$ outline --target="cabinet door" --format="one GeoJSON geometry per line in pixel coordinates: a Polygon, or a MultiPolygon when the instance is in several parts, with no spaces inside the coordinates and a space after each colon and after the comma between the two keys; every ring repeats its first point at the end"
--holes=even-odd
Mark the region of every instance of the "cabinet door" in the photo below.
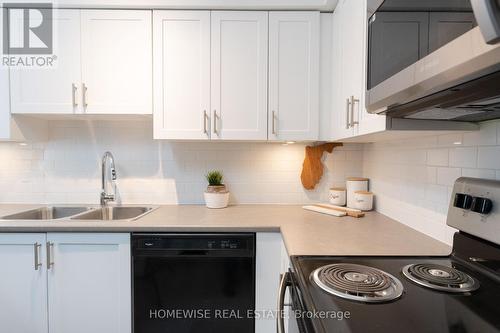
{"type": "Polygon", "coordinates": [[[82,85],[84,85],[84,112],[90,114],[152,114],[152,42],[151,11],[123,10],[82,10],[82,85]]]}
{"type": "Polygon", "coordinates": [[[212,117],[212,139],[243,140],[267,140],[267,73],[268,51],[268,12],[246,12],[232,11],[218,12],[212,12],[211,27],[212,38],[211,49],[211,95],[212,117]]]}
{"type": "MultiPolygon", "coordinates": [[[[80,56],[80,10],[64,9],[59,9],[53,11],[54,39],[54,53],[56,57],[53,68],[37,68],[26,67],[10,68],[11,108],[11,113],[64,114],[71,114],[80,110],[81,103],[79,98],[81,77],[80,56]]],[[[22,20],[10,26],[22,31],[22,20]]],[[[11,36],[21,36],[22,34],[15,33],[11,36]]]]}
{"type": "Polygon", "coordinates": [[[360,1],[353,1],[345,0],[341,2],[337,20],[341,24],[333,29],[340,29],[340,35],[338,44],[342,50],[335,52],[340,53],[340,65],[336,64],[339,68],[341,81],[337,81],[336,85],[337,93],[335,104],[340,111],[338,115],[338,132],[333,139],[342,139],[354,136],[382,131],[386,129],[385,116],[371,114],[366,111],[365,106],[365,102],[367,63],[367,5],[366,0],[360,1]]]}
{"type": "Polygon", "coordinates": [[[270,12],[269,17],[269,133],[269,140],[318,140],[319,116],[319,58],[320,16],[319,12],[270,12]]]}
{"type": "Polygon", "coordinates": [[[431,12],[429,19],[429,53],[434,51],[473,28],[476,24],[475,18],[473,13],[445,12],[431,12]]]}
{"type": "MultiPolygon", "coordinates": [[[[335,140],[352,137],[354,133],[354,129],[349,125],[350,117],[349,119],[350,109],[347,103],[349,98],[349,91],[346,87],[346,81],[350,79],[348,73],[350,69],[345,67],[344,62],[344,52],[346,52],[343,46],[345,29],[344,23],[348,22],[345,11],[342,7],[342,3],[339,4],[333,15],[332,27],[333,29],[332,54],[332,71],[333,75],[332,82],[332,115],[331,119],[332,123],[332,139],[335,140]]],[[[354,28],[350,24],[348,28],[354,28]]]]}
{"type": "Polygon", "coordinates": [[[428,54],[429,18],[429,14],[421,12],[382,12],[376,14],[370,25],[370,46],[369,59],[370,63],[369,82],[369,87],[375,86],[391,76],[411,65],[428,54]]]}
{"type": "MultiPolygon", "coordinates": [[[[256,311],[264,311],[277,310],[278,290],[283,267],[282,254],[282,238],[280,233],[256,233],[256,311]]],[[[270,333],[276,332],[276,319],[271,317],[262,317],[256,319],[255,326],[255,332],[270,333]]]]}
{"type": "MultiPolygon", "coordinates": [[[[0,66],[0,140],[9,139],[11,135],[10,130],[10,116],[9,85],[9,74],[8,69],[3,66],[0,66]]],[[[3,17],[5,17],[4,12],[8,9],[2,8],[0,11],[0,26],[4,27],[3,26],[3,17]]],[[[3,50],[3,37],[0,40],[0,50],[3,50]]]]}
{"type": "Polygon", "coordinates": [[[154,138],[159,139],[210,139],[210,11],[154,11],[153,27],[154,87],[154,138]]]}
{"type": "Polygon", "coordinates": [[[48,270],[48,288],[49,324],[51,333],[124,333],[131,332],[131,275],[130,238],[129,234],[48,233],[47,237],[50,261],[54,263],[48,270]]]}
{"type": "Polygon", "coordinates": [[[17,333],[48,333],[47,310],[47,276],[45,256],[45,234],[0,234],[0,332],[17,333]]]}
{"type": "MultiPolygon", "coordinates": [[[[368,70],[368,58],[369,54],[368,50],[367,11],[367,2],[365,0],[361,1],[348,1],[350,4],[350,11],[352,11],[356,22],[360,29],[355,29],[355,34],[350,37],[351,47],[356,50],[359,54],[355,59],[356,63],[349,64],[357,69],[356,74],[356,81],[352,82],[353,86],[353,94],[358,101],[352,106],[354,121],[359,123],[355,127],[355,131],[356,135],[361,135],[384,131],[386,128],[386,116],[377,114],[367,113],[365,106],[365,96],[367,88],[368,70]]],[[[422,52],[426,51],[423,48],[422,52]]]]}

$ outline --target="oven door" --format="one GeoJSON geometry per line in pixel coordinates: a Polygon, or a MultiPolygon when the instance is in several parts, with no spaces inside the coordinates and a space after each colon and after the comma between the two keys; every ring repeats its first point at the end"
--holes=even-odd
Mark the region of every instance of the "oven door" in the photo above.
{"type": "Polygon", "coordinates": [[[293,272],[289,271],[282,276],[278,296],[278,310],[277,333],[314,333],[312,325],[307,317],[307,311],[302,300],[301,293],[293,277],[293,272]],[[287,289],[289,292],[289,298],[287,301],[286,293],[287,289]],[[285,303],[289,300],[289,304],[285,303]],[[289,309],[285,309],[286,306],[289,309]]]}

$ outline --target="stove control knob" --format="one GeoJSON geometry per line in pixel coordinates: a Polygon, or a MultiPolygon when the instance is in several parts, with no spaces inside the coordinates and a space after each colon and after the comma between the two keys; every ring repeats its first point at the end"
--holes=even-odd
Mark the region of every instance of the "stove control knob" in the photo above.
{"type": "Polygon", "coordinates": [[[485,215],[490,213],[493,207],[493,204],[491,200],[487,198],[475,197],[474,196],[472,203],[471,210],[477,213],[479,213],[485,215]]]}
{"type": "Polygon", "coordinates": [[[454,200],[454,207],[465,209],[467,209],[467,210],[471,208],[473,200],[473,198],[471,195],[460,193],[456,193],[454,200]]]}

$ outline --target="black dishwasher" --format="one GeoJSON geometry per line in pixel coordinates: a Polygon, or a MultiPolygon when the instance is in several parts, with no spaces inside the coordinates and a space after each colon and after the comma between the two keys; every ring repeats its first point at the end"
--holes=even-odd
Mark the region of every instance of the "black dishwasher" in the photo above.
{"type": "Polygon", "coordinates": [[[133,295],[133,319],[134,333],[235,333],[254,333],[255,325],[252,315],[255,307],[255,234],[248,233],[200,234],[182,234],[178,233],[160,234],[151,234],[141,233],[132,235],[133,295]]]}

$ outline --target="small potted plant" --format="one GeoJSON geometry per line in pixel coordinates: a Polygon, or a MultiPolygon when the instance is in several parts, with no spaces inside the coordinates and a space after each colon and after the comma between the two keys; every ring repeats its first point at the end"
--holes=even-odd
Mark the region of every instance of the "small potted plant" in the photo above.
{"type": "Polygon", "coordinates": [[[207,189],[204,194],[205,201],[208,208],[223,208],[227,207],[229,199],[229,193],[223,183],[223,175],[221,171],[215,170],[207,173],[206,177],[208,184],[207,189]]]}

